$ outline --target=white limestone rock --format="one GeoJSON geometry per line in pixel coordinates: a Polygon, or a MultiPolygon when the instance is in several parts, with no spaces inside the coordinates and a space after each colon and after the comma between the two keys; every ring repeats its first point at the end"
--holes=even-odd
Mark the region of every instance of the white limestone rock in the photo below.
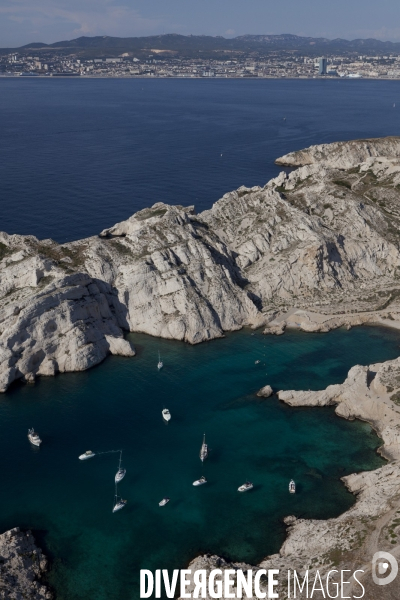
{"type": "Polygon", "coordinates": [[[275,164],[294,167],[318,163],[319,165],[323,164],[327,164],[331,167],[343,169],[349,169],[359,164],[364,162],[371,157],[383,157],[387,156],[400,158],[400,137],[392,137],[367,139],[363,140],[358,140],[328,144],[315,145],[303,150],[295,151],[276,159],[275,164]]]}
{"type": "Polygon", "coordinates": [[[193,207],[172,206],[159,202],[93,237],[63,245],[29,236],[0,234],[0,390],[4,392],[15,379],[31,381],[37,376],[84,369],[99,363],[109,352],[132,356],[134,351],[123,339],[123,331],[140,332],[168,339],[182,340],[193,344],[216,338],[247,325],[252,327],[267,326],[265,333],[281,335],[289,324],[305,331],[327,331],[336,327],[370,322],[377,318],[361,311],[351,316],[343,313],[321,321],[302,315],[300,324],[284,317],[288,308],[298,303],[307,308],[341,302],[348,296],[354,305],[368,302],[368,289],[386,290],[385,307],[395,300],[400,261],[399,243],[400,229],[400,162],[399,137],[323,145],[294,154],[293,164],[305,165],[288,174],[283,172],[263,187],[241,188],[224,196],[210,209],[196,216],[193,207]]]}
{"type": "Polygon", "coordinates": [[[268,398],[269,397],[273,394],[273,390],[271,386],[270,385],[266,385],[257,392],[257,396],[262,397],[268,398]]]}
{"type": "Polygon", "coordinates": [[[19,528],[15,528],[0,535],[0,597],[9,600],[18,600],[23,598],[27,600],[51,600],[53,596],[49,589],[42,582],[43,577],[47,570],[47,561],[42,552],[36,545],[31,532],[21,532],[19,528]]]}

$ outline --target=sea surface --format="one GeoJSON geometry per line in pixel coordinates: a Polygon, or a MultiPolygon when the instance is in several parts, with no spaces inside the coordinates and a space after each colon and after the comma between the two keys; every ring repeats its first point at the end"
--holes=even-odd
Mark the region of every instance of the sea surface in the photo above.
{"type": "MultiPolygon", "coordinates": [[[[0,532],[15,526],[31,529],[53,563],[49,579],[60,600],[137,600],[139,568],[181,568],[200,553],[213,552],[234,560],[256,562],[279,549],[286,533],[281,519],[288,514],[319,519],[336,516],[355,503],[339,478],[348,473],[376,468],[384,463],[376,451],[381,443],[368,424],[339,419],[332,408],[290,409],[274,397],[264,400],[254,393],[268,383],[276,389],[320,389],[343,380],[350,366],[391,359],[399,355],[400,333],[389,329],[363,327],[321,335],[289,332],[278,338],[244,330],[195,347],[140,335],[130,336],[138,351],[136,358],[109,357],[102,365],[86,372],[41,379],[33,386],[14,385],[0,400],[0,532]],[[120,513],[112,514],[118,454],[105,452],[122,449],[127,474],[118,491],[129,503],[120,513]],[[26,439],[27,427],[35,427],[43,439],[43,447],[35,450],[26,439]],[[204,432],[211,453],[203,467],[198,456],[204,432]],[[241,495],[236,490],[247,478],[254,482],[254,491],[241,495]],[[77,456],[90,448],[98,456],[83,463],[77,456]],[[164,406],[171,411],[172,421],[166,426],[160,414],[164,406]],[[297,495],[288,495],[288,482],[293,477],[297,483],[297,495]],[[197,489],[191,483],[204,474],[209,483],[197,489]],[[166,365],[157,373],[158,350],[166,365]],[[165,495],[172,499],[165,508],[157,505],[165,495]]],[[[209,207],[225,193],[242,185],[262,185],[280,171],[272,162],[277,156],[312,144],[364,137],[400,134],[399,112],[392,105],[400,106],[400,82],[366,81],[298,81],[60,80],[0,78],[0,230],[66,241],[93,235],[154,202],[195,204],[199,211],[209,207]]]]}
{"type": "Polygon", "coordinates": [[[350,366],[393,358],[399,354],[400,334],[394,330],[375,327],[358,327],[350,331],[338,330],[325,334],[289,332],[279,338],[246,329],[197,346],[135,334],[130,336],[138,351],[136,358],[109,357],[102,365],[86,372],[41,379],[35,386],[15,384],[0,400],[0,468],[2,487],[0,498],[0,532],[15,526],[30,528],[53,562],[50,580],[59,600],[137,600],[139,568],[184,568],[197,554],[211,552],[238,561],[254,563],[279,550],[286,534],[282,519],[288,514],[319,519],[337,516],[356,502],[339,478],[353,472],[377,468],[385,463],[376,452],[381,442],[367,423],[345,421],[335,415],[333,408],[289,408],[275,397],[259,399],[256,390],[268,383],[277,389],[320,389],[343,380],[350,366]],[[95,452],[123,449],[123,465],[128,472],[117,490],[128,503],[122,511],[112,514],[118,453],[100,454],[87,461],[77,460],[80,454],[89,449],[95,452]],[[28,427],[35,427],[44,441],[40,450],[31,446],[26,436],[28,427]],[[204,432],[211,450],[203,466],[198,456],[204,432]],[[254,483],[253,491],[241,494],[236,489],[248,479],[254,483]],[[290,496],[287,485],[292,477],[297,482],[297,493],[290,496]],[[161,411],[166,406],[173,417],[168,425],[163,421],[161,411]],[[191,483],[204,474],[209,483],[196,488],[191,483]],[[157,372],[158,350],[166,365],[157,372]],[[171,502],[161,509],[157,503],[166,496],[171,502]]]}
{"type": "Polygon", "coordinates": [[[136,211],[160,201],[173,204],[196,205],[198,211],[208,208],[225,193],[241,186],[263,185],[281,170],[272,162],[280,155],[315,144],[373,136],[400,135],[400,81],[241,80],[160,80],[4,78],[0,82],[0,229],[10,233],[31,234],[64,242],[96,234],[105,228],[127,218],[136,211]]]}

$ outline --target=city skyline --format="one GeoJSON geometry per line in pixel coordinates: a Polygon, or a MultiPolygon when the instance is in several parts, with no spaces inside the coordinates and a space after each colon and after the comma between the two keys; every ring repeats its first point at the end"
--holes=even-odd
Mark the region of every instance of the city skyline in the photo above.
{"type": "Polygon", "coordinates": [[[378,4],[372,0],[355,0],[350,4],[344,0],[339,0],[334,4],[324,0],[304,0],[301,4],[294,0],[288,0],[284,5],[268,0],[249,0],[245,7],[236,0],[218,0],[214,2],[206,0],[202,3],[189,3],[182,0],[170,0],[167,6],[159,0],[36,0],[34,5],[26,0],[0,0],[0,47],[15,47],[34,42],[52,43],[85,35],[89,36],[102,35],[126,37],[172,33],[232,37],[248,34],[276,34],[289,33],[303,36],[351,39],[375,38],[384,41],[400,42],[400,28],[392,25],[397,22],[398,6],[396,0],[383,0],[378,4]]]}

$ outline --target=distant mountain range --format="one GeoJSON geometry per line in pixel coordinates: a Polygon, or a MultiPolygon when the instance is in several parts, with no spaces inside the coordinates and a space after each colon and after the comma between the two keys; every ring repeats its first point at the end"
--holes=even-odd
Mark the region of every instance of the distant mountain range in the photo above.
{"type": "Polygon", "coordinates": [[[2,54],[14,51],[26,54],[33,51],[43,53],[56,51],[65,54],[76,54],[82,56],[117,56],[124,53],[135,53],[139,55],[153,50],[177,53],[182,56],[193,56],[202,53],[212,55],[229,52],[246,53],[266,53],[274,51],[297,51],[303,54],[315,55],[341,53],[350,54],[379,54],[400,53],[400,43],[386,42],[374,39],[360,39],[352,40],[303,37],[291,34],[271,35],[245,35],[228,39],[221,36],[203,36],[171,34],[153,36],[123,38],[106,36],[82,37],[72,40],[62,41],[51,44],[39,43],[32,43],[19,48],[9,48],[0,50],[2,54]]]}

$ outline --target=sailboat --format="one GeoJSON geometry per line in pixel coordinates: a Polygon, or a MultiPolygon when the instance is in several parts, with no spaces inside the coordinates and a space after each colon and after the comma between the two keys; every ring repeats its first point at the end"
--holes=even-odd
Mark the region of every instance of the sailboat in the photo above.
{"type": "Polygon", "coordinates": [[[200,452],[200,458],[202,462],[207,458],[208,454],[208,446],[205,441],[205,433],[203,436],[203,441],[200,452]]]}
{"type": "Polygon", "coordinates": [[[158,370],[161,370],[163,367],[163,362],[161,361],[160,352],[158,352],[158,358],[159,358],[157,366],[158,370]]]}
{"type": "Polygon", "coordinates": [[[112,514],[122,509],[127,504],[127,500],[125,500],[118,496],[117,484],[116,483],[115,488],[114,505],[112,510],[112,514]]]}
{"type": "Polygon", "coordinates": [[[118,470],[115,476],[115,483],[117,483],[121,481],[125,476],[126,472],[126,469],[122,469],[121,466],[122,455],[122,451],[120,451],[119,466],[118,470]]]}

